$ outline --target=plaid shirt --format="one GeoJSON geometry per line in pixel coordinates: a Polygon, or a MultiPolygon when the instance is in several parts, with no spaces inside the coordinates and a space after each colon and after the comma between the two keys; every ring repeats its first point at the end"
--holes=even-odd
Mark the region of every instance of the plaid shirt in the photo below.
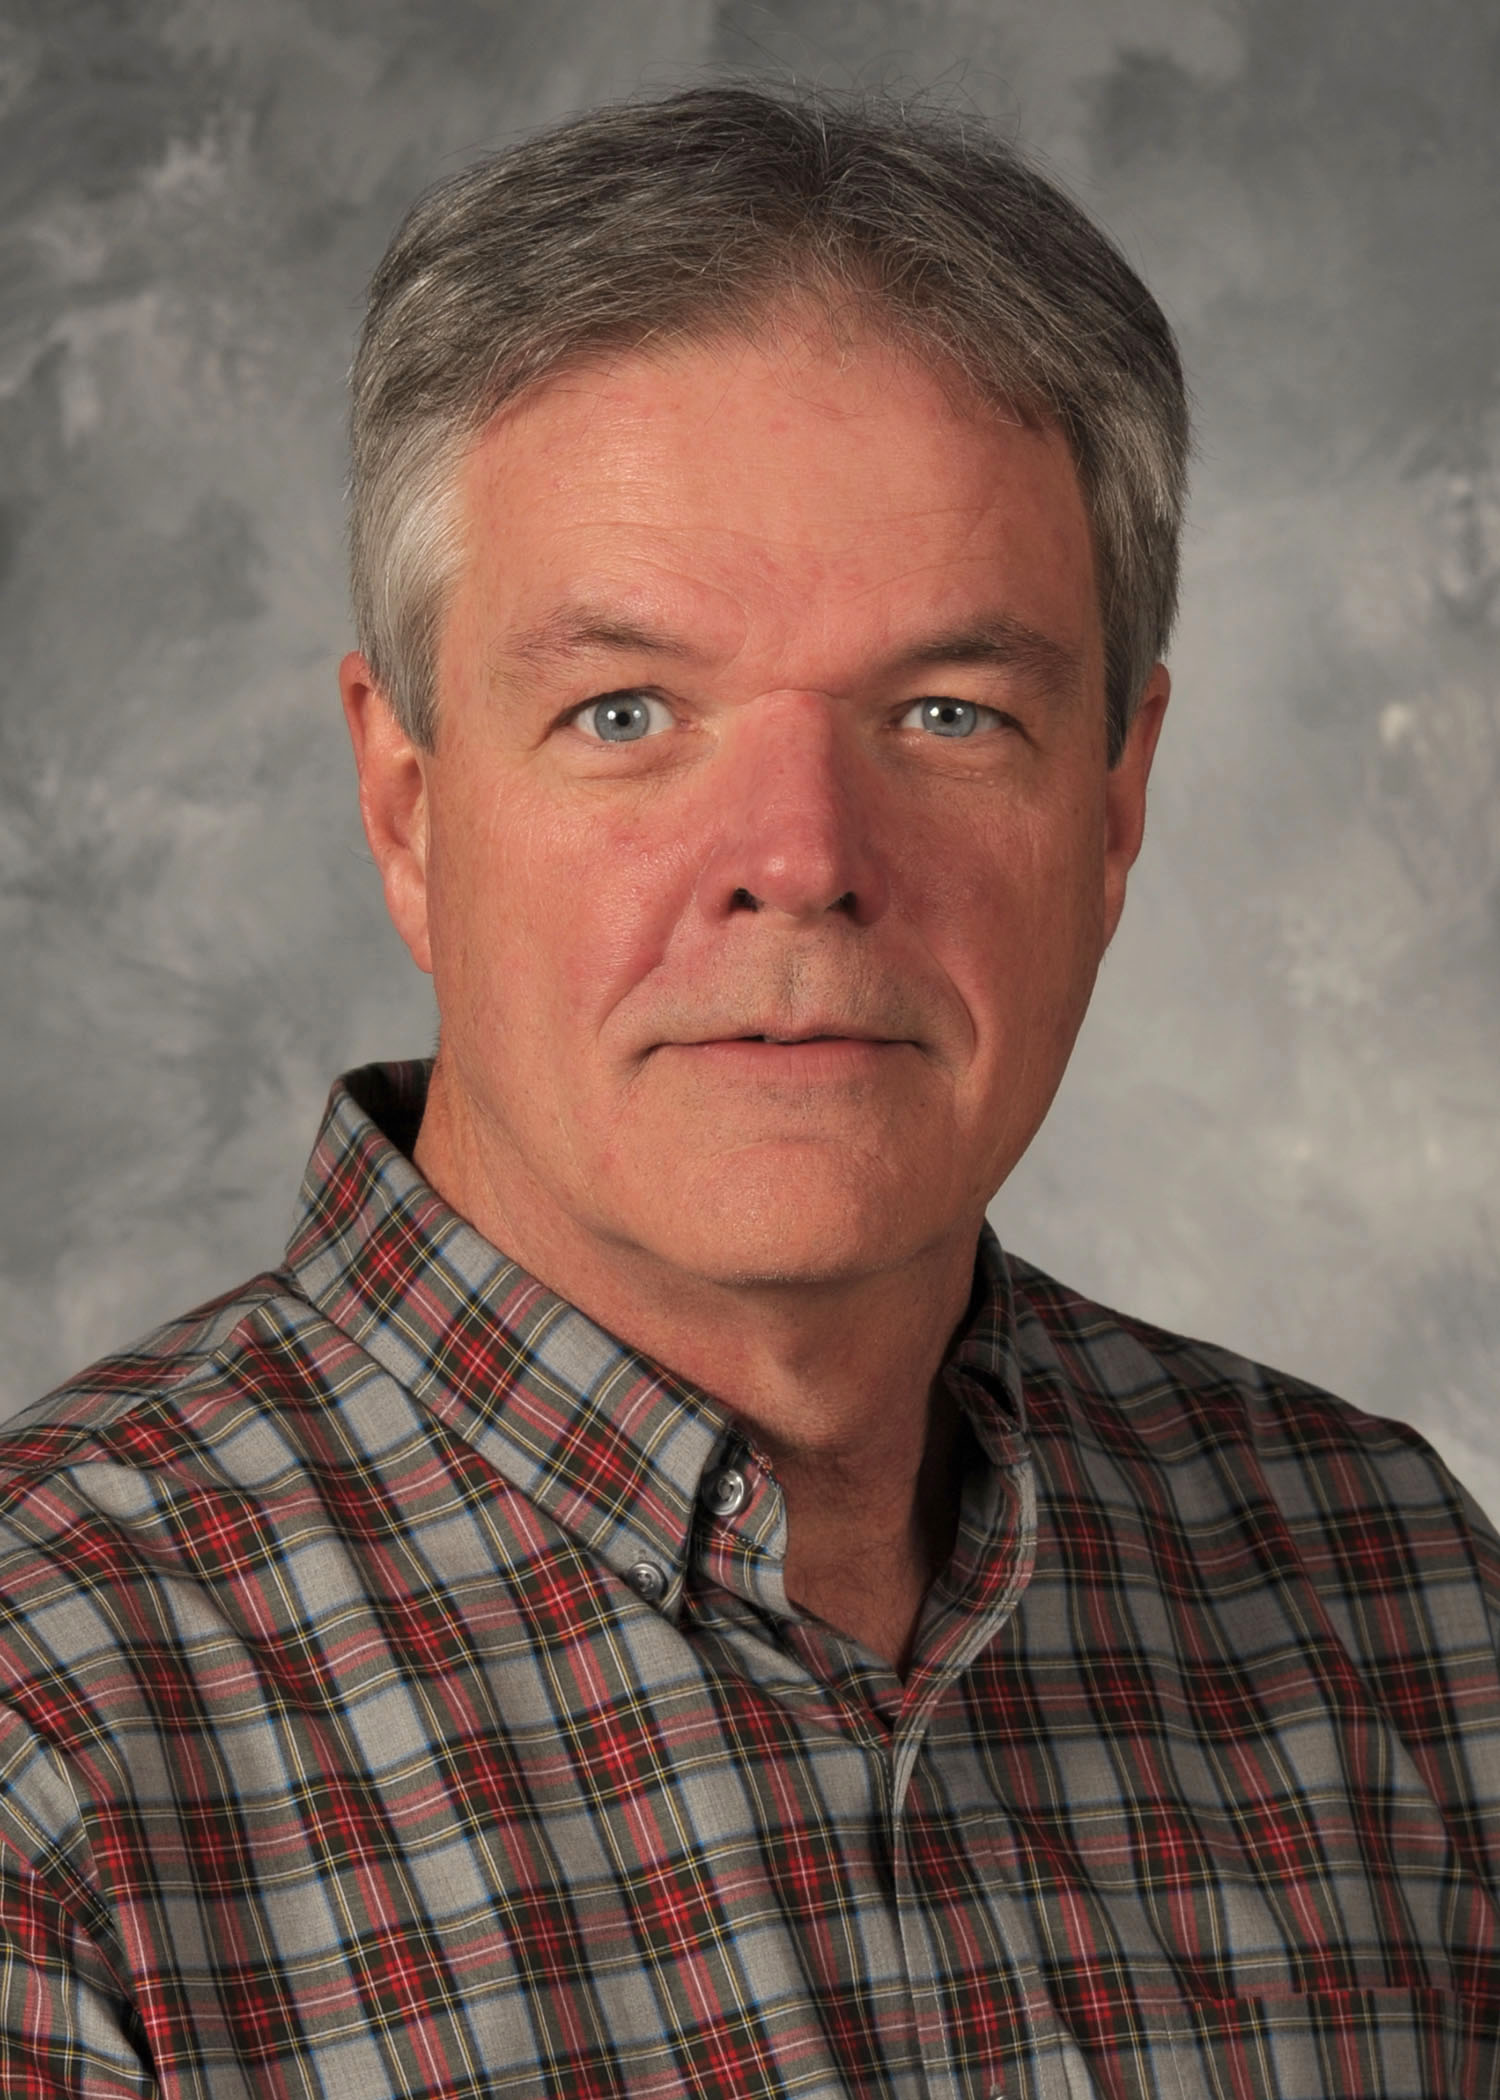
{"type": "Polygon", "coordinates": [[[12,1426],[0,1445],[0,2093],[19,2096],[567,2096],[832,2096],[1403,2100],[1500,2094],[1500,1695],[1491,1604],[1500,1588],[1496,1539],[1417,1437],[1244,1362],[1109,1315],[983,1242],[971,1310],[945,1372],[973,1430],[955,1554],[929,1596],[907,1680],[787,1603],[778,1485],[718,1405],[619,1344],[506,1260],[442,1205],[405,1158],[421,1108],[422,1067],[363,1072],[334,1090],[284,1269],[98,1368],[12,1426]]]}

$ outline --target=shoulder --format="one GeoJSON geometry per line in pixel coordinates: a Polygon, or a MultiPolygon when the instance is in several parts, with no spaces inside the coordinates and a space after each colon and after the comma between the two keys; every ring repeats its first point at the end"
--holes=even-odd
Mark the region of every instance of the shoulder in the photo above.
{"type": "Polygon", "coordinates": [[[322,1316],[285,1273],[266,1274],[104,1359],[0,1428],[0,1805],[23,1767],[50,1801],[47,1759],[38,1765],[28,1744],[75,1762],[86,1791],[131,1791],[149,1763],[177,1755],[170,1745],[202,1731],[207,1706],[252,1696],[247,1688],[311,1670],[320,1630],[366,1608],[359,1544],[381,1516],[381,1465],[400,1466],[425,1435],[411,1408],[358,1344],[322,1316]]]}
{"type": "Polygon", "coordinates": [[[243,1502],[268,1495],[307,1464],[312,1427],[326,1415],[326,1395],[350,1375],[359,1352],[320,1316],[283,1272],[267,1272],[104,1358],[0,1426],[0,1594],[19,1554],[78,1549],[92,1521],[107,1524],[120,1545],[129,1533],[154,1532],[160,1546],[165,1528],[190,1526],[189,1505],[218,1497],[243,1502]]]}
{"type": "Polygon", "coordinates": [[[1023,1373],[1030,1393],[1066,1401],[1072,1414],[1114,1441],[1146,1443],[1168,1463],[1223,1441],[1254,1448],[1265,1461],[1334,1459],[1341,1454],[1398,1469],[1411,1459],[1420,1472],[1443,1465],[1416,1429],[1369,1413],[1303,1379],[1205,1341],[1179,1334],[1098,1303],[1014,1256],[1008,1256],[1023,1373]]]}
{"type": "Polygon", "coordinates": [[[1288,1373],[1100,1305],[1016,1257],[1007,1256],[1022,1373],[1033,1429],[1049,1451],[1053,1474],[1078,1494],[1098,1494],[1106,1474],[1174,1531],[1271,1558],[1291,1554],[1304,1576],[1329,1592],[1419,1586],[1430,1593],[1448,1584],[1480,1590],[1500,1623],[1500,1543],[1493,1525],[1418,1431],[1401,1422],[1378,1417],[1288,1373]]]}

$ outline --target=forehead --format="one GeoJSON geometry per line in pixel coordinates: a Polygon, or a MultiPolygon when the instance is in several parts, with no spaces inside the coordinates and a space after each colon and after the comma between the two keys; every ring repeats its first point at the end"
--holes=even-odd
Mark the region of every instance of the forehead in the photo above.
{"type": "Polygon", "coordinates": [[[878,643],[905,624],[962,619],[987,600],[1078,647],[1097,624],[1091,534],[1076,471],[1062,435],[986,405],[912,357],[877,339],[791,326],[759,337],[695,343],[588,363],[552,379],[497,417],[464,468],[465,565],[457,596],[480,601],[492,633],[578,602],[619,608],[622,619],[686,622],[726,649],[853,623],[878,643]]]}

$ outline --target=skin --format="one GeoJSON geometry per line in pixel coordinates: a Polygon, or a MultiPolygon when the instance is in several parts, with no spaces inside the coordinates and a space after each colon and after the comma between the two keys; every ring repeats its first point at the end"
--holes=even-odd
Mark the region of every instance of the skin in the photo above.
{"type": "Polygon", "coordinates": [[[793,315],[762,336],[604,361],[557,378],[499,416],[471,454],[462,485],[466,551],[441,635],[435,748],[410,742],[357,654],[340,671],[367,832],[395,925],[436,988],[442,1038],[415,1160],[437,1190],[490,1239],[620,1337],[715,1395],[744,1423],[787,1496],[790,1596],[901,1667],[926,1588],[952,1543],[954,1423],[935,1374],[967,1302],[984,1208],[1034,1134],[1061,1078],[1140,845],[1147,779],[1168,689],[1158,667],[1117,765],[1107,765],[1103,655],[1090,532],[1075,470],[1060,435],[996,416],[878,341],[829,337],[793,315]],[[621,744],[588,733],[601,695],[643,698],[650,734],[621,744]],[[973,735],[934,736],[919,705],[933,697],[974,704],[973,735]]]}

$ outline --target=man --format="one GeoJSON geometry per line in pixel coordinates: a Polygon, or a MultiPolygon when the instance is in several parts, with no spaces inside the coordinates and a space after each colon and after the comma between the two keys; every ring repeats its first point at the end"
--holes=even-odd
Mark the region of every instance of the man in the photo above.
{"type": "Polygon", "coordinates": [[[1170,332],[1104,237],[994,140],[891,113],[813,107],[726,88],[588,116],[448,184],[417,209],[379,270],[355,375],[354,559],[361,649],[341,671],[368,835],[395,923],[438,992],[436,1063],[355,1073],[334,1090],[285,1266],[54,1395],[5,1439],[0,1854],[6,2094],[1281,2096],[1499,2093],[1500,1710],[1494,1536],[1417,1438],[1252,1365],[1103,1312],[998,1250],[983,1213],[1048,1108],[1122,906],[1164,705],[1186,422],[1170,332]]]}

